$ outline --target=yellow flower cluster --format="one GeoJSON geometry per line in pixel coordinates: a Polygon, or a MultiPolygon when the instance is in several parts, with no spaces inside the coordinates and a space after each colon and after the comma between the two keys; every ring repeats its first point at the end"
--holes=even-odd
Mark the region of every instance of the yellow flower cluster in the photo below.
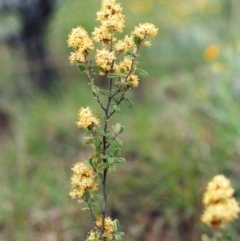
{"type": "MultiPolygon", "coordinates": [[[[106,236],[106,241],[112,241],[114,237],[113,234],[114,234],[113,227],[113,222],[110,217],[106,217],[105,219],[104,228],[104,234],[108,234],[106,236]]],[[[87,241],[93,241],[99,238],[100,237],[100,233],[99,230],[91,230],[89,233],[88,238],[87,236],[87,241]]],[[[99,228],[103,227],[102,226],[102,217],[100,216],[98,216],[96,222],[96,226],[99,228]]]]}
{"type": "Polygon", "coordinates": [[[204,213],[201,218],[202,222],[203,222],[215,229],[222,228],[227,224],[237,218],[239,213],[240,213],[240,209],[239,205],[233,196],[234,190],[231,185],[231,182],[223,175],[216,175],[211,181],[208,185],[205,193],[203,197],[203,204],[205,205],[205,209],[204,213]]]}
{"type": "Polygon", "coordinates": [[[122,32],[122,31],[124,27],[124,16],[122,13],[122,8],[120,4],[116,3],[116,0],[103,0],[101,6],[101,10],[96,13],[97,17],[97,19],[96,20],[101,22],[101,26],[99,28],[95,28],[94,32],[92,33],[94,41],[98,42],[103,41],[101,42],[107,43],[111,40],[112,32],[115,31],[122,32]]]}
{"type": "Polygon", "coordinates": [[[89,233],[86,241],[93,241],[99,238],[99,232],[100,231],[96,230],[97,231],[91,230],[89,233]]]}
{"type": "Polygon", "coordinates": [[[132,36],[128,37],[130,36],[126,35],[123,40],[118,40],[116,44],[114,46],[115,50],[116,50],[120,52],[126,52],[130,50],[132,50],[136,47],[135,46],[132,36]]]}
{"type": "Polygon", "coordinates": [[[96,65],[102,69],[101,71],[100,69],[100,75],[104,75],[106,73],[110,71],[113,65],[113,62],[116,58],[114,54],[114,51],[111,52],[107,49],[104,48],[100,50],[97,49],[96,52],[95,61],[96,59],[96,65]]]}
{"type": "MultiPolygon", "coordinates": [[[[85,67],[89,64],[87,58],[89,53],[94,47],[94,42],[101,42],[105,45],[101,50],[97,48],[95,56],[95,63],[99,68],[99,75],[106,75],[109,73],[116,73],[121,75],[120,69],[123,68],[126,74],[130,71],[129,75],[124,75],[127,76],[126,82],[131,83],[131,87],[137,87],[139,83],[139,77],[134,73],[135,69],[131,67],[131,63],[135,61],[134,59],[126,61],[125,59],[119,63],[119,58],[122,59],[120,55],[123,53],[129,53],[134,58],[140,47],[145,46],[151,46],[151,41],[145,41],[147,37],[155,37],[159,29],[150,23],[145,23],[141,24],[132,31],[131,36],[127,35],[122,39],[117,41],[114,37],[114,32],[122,32],[124,25],[124,19],[125,17],[122,13],[122,8],[119,3],[116,3],[116,0],[102,0],[101,9],[96,14],[96,20],[100,22],[100,26],[95,28],[92,34],[92,38],[89,37],[85,29],[81,27],[78,27],[72,30],[68,37],[68,46],[74,48],[75,51],[71,53],[70,57],[69,57],[71,64],[76,63],[83,63],[85,67]],[[139,44],[135,42],[135,37],[139,38],[139,44]]],[[[81,117],[81,121],[77,122],[77,126],[85,128],[89,127],[91,120],[84,121],[81,117]]],[[[92,118],[94,119],[93,123],[97,124],[99,120],[92,118]]]]}
{"type": "Polygon", "coordinates": [[[133,35],[140,38],[142,40],[146,38],[147,36],[151,37],[155,37],[157,35],[158,29],[159,28],[157,28],[151,23],[146,23],[142,24],[139,24],[139,26],[136,26],[133,31],[132,34],[133,35]]]}
{"type": "Polygon", "coordinates": [[[86,61],[86,57],[93,48],[93,43],[92,39],[88,36],[88,34],[85,29],[81,27],[77,27],[77,28],[72,29],[71,33],[69,34],[67,42],[69,47],[73,47],[75,51],[76,52],[71,52],[71,54],[69,58],[71,63],[72,64],[77,61],[85,63],[86,61]]]}
{"type": "Polygon", "coordinates": [[[83,162],[77,162],[72,169],[73,173],[74,173],[71,179],[72,189],[70,193],[69,194],[73,199],[77,197],[81,198],[85,192],[92,190],[97,190],[97,183],[95,182],[95,178],[96,176],[91,168],[87,167],[83,162]]]}
{"type": "Polygon", "coordinates": [[[92,110],[88,107],[84,108],[82,106],[78,113],[78,122],[77,120],[76,124],[78,128],[82,128],[86,129],[94,125],[100,125],[100,120],[95,117],[92,112],[92,110]]]}
{"type": "Polygon", "coordinates": [[[138,76],[134,74],[135,69],[136,69],[134,65],[132,67],[132,60],[129,59],[125,57],[119,64],[115,66],[115,69],[116,73],[120,74],[121,72],[121,68],[125,72],[127,73],[131,71],[131,73],[127,78],[127,80],[130,84],[131,82],[132,87],[137,87],[139,84],[139,78],[138,76]]]}
{"type": "Polygon", "coordinates": [[[134,74],[130,74],[127,79],[128,82],[131,83],[132,87],[134,87],[134,88],[138,86],[139,84],[139,77],[138,76],[134,74]]]}

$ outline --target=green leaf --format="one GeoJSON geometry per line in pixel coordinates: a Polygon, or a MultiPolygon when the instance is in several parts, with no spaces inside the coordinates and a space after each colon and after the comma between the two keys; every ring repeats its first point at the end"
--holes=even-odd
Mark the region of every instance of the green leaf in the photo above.
{"type": "Polygon", "coordinates": [[[109,166],[109,170],[112,174],[113,173],[117,170],[116,169],[114,164],[110,164],[109,166]]]}
{"type": "Polygon", "coordinates": [[[123,143],[122,142],[119,138],[115,138],[115,143],[116,143],[118,147],[122,147],[123,143]]]}
{"type": "Polygon", "coordinates": [[[113,107],[116,112],[119,113],[121,110],[118,105],[114,105],[113,107]]]}
{"type": "Polygon", "coordinates": [[[100,214],[102,213],[101,209],[94,203],[93,204],[92,202],[91,207],[95,213],[100,214]]]}
{"type": "Polygon", "coordinates": [[[90,153],[90,158],[96,158],[96,153],[92,153],[91,155],[90,153]]]}
{"type": "Polygon", "coordinates": [[[83,137],[85,145],[86,144],[92,144],[93,143],[93,139],[95,138],[91,137],[83,137]]]}
{"type": "Polygon", "coordinates": [[[118,148],[117,147],[114,151],[113,156],[114,154],[114,157],[120,156],[119,155],[121,152],[122,151],[118,148]]]}
{"type": "Polygon", "coordinates": [[[98,171],[102,171],[108,167],[108,163],[102,163],[98,165],[97,168],[98,171]]]}
{"type": "Polygon", "coordinates": [[[100,146],[100,142],[98,138],[93,138],[93,143],[95,147],[96,147],[100,146]]]}
{"type": "Polygon", "coordinates": [[[97,132],[98,134],[102,136],[106,136],[106,133],[102,130],[98,129],[97,132]]]}
{"type": "Polygon", "coordinates": [[[124,68],[120,68],[120,70],[122,74],[125,73],[125,69],[124,68]]]}
{"type": "Polygon", "coordinates": [[[101,146],[100,145],[96,147],[95,152],[96,157],[99,157],[101,153],[101,146]]]}
{"type": "Polygon", "coordinates": [[[95,201],[98,201],[103,199],[103,197],[104,196],[100,195],[95,194],[94,197],[93,197],[95,201]]]}
{"type": "Polygon", "coordinates": [[[117,79],[121,78],[121,75],[113,73],[109,73],[107,76],[108,79],[117,79]]]}
{"type": "Polygon", "coordinates": [[[115,162],[114,160],[115,163],[125,164],[126,163],[126,159],[121,157],[115,158],[115,162]]]}
{"type": "Polygon", "coordinates": [[[137,68],[135,71],[135,75],[136,74],[143,77],[148,77],[148,74],[145,70],[137,68]]]}
{"type": "Polygon", "coordinates": [[[105,71],[105,69],[99,66],[97,66],[97,67],[99,71],[104,73],[105,71]]]}
{"type": "Polygon", "coordinates": [[[80,72],[84,73],[85,75],[87,71],[87,69],[84,65],[80,64],[77,65],[77,66],[80,72]]]}
{"type": "Polygon", "coordinates": [[[124,130],[124,127],[122,125],[121,128],[119,132],[120,135],[124,130]]]}
{"type": "Polygon", "coordinates": [[[132,104],[129,99],[125,98],[124,99],[125,102],[129,108],[132,108],[132,104]]]}
{"type": "Polygon", "coordinates": [[[106,90],[102,89],[100,89],[99,92],[104,95],[110,97],[112,97],[112,93],[106,90]]]}
{"type": "Polygon", "coordinates": [[[112,224],[112,230],[115,234],[116,233],[118,229],[116,223],[114,221],[112,224]]]}
{"type": "Polygon", "coordinates": [[[120,132],[121,128],[121,124],[117,122],[114,127],[114,133],[118,134],[120,132]]]}
{"type": "Polygon", "coordinates": [[[96,164],[92,158],[88,158],[90,159],[88,161],[90,165],[94,168],[96,167],[96,164]]]}
{"type": "Polygon", "coordinates": [[[99,88],[95,85],[92,84],[91,86],[92,92],[94,92],[96,96],[97,96],[99,92],[99,88]]]}
{"type": "Polygon", "coordinates": [[[114,158],[108,158],[108,163],[111,164],[109,165],[114,164],[114,158]]]}
{"type": "Polygon", "coordinates": [[[117,241],[122,241],[122,239],[121,235],[117,234],[114,235],[114,240],[117,241]]]}
{"type": "Polygon", "coordinates": [[[139,45],[141,41],[141,39],[139,37],[135,36],[134,36],[133,40],[135,44],[135,45],[139,45]]]}
{"type": "Polygon", "coordinates": [[[104,179],[104,177],[102,173],[98,172],[97,176],[98,176],[99,181],[102,182],[104,179]]]}
{"type": "Polygon", "coordinates": [[[114,223],[116,226],[116,227],[118,231],[120,224],[118,219],[116,219],[115,218],[114,223]]]}
{"type": "Polygon", "coordinates": [[[92,136],[92,131],[91,130],[87,130],[85,134],[87,136],[92,136]]]}
{"type": "Polygon", "coordinates": [[[96,93],[92,91],[93,92],[91,92],[94,98],[97,97],[96,93]]]}
{"type": "Polygon", "coordinates": [[[102,155],[99,156],[103,159],[108,159],[109,157],[109,155],[100,154],[102,155]]]}
{"type": "Polygon", "coordinates": [[[107,141],[110,146],[113,147],[118,147],[116,143],[117,142],[111,139],[108,139],[107,141]]]}
{"type": "Polygon", "coordinates": [[[229,231],[225,231],[224,230],[223,235],[222,239],[223,237],[223,241],[233,241],[233,239],[231,233],[229,231]]]}
{"type": "Polygon", "coordinates": [[[84,192],[83,196],[81,197],[84,199],[89,199],[90,197],[90,196],[89,192],[84,192]]]}

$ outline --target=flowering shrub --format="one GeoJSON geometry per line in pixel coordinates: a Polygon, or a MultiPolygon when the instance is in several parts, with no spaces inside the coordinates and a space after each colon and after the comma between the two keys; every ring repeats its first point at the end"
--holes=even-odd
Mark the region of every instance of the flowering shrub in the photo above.
{"type": "Polygon", "coordinates": [[[113,127],[112,132],[109,128],[109,120],[115,113],[120,111],[120,105],[123,100],[128,106],[132,106],[130,101],[125,95],[127,91],[138,86],[140,75],[146,77],[147,73],[144,70],[137,68],[138,51],[143,47],[152,45],[148,38],[152,38],[156,36],[158,29],[153,24],[149,23],[140,24],[134,28],[130,35],[126,35],[123,39],[117,40],[115,36],[115,32],[122,32],[124,27],[124,16],[122,13],[122,7],[114,0],[102,0],[101,9],[97,13],[97,19],[100,23],[100,27],[95,27],[91,38],[83,27],[78,27],[72,30],[67,40],[68,46],[73,48],[74,52],[69,57],[71,64],[77,64],[79,69],[83,74],[87,75],[93,96],[99,104],[104,114],[103,120],[101,120],[103,127],[101,128],[99,119],[93,115],[92,110],[88,107],[79,109],[77,127],[82,128],[87,130],[85,139],[85,143],[93,146],[94,151],[87,160],[78,162],[72,169],[74,173],[71,179],[72,189],[69,195],[73,198],[78,198],[82,201],[87,203],[87,207],[83,210],[89,210],[95,226],[89,233],[86,241],[108,240],[122,240],[123,232],[118,231],[119,225],[119,221],[107,217],[107,191],[106,184],[108,172],[115,172],[115,164],[121,163],[125,163],[125,159],[120,156],[122,145],[119,135],[123,132],[124,128],[120,123],[116,123],[113,127]],[[108,89],[102,89],[95,84],[95,76],[97,73],[105,78],[108,83],[108,89]],[[102,184],[102,195],[97,194],[96,192],[100,183],[102,184]],[[93,53],[94,58],[90,57],[89,53],[93,53]],[[102,207],[99,206],[99,201],[102,201],[102,207]],[[97,43],[101,43],[100,47],[97,43]]]}

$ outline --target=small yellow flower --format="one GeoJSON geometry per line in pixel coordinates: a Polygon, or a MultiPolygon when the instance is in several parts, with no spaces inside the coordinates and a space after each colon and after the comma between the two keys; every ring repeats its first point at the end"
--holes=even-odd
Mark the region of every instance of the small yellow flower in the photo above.
{"type": "Polygon", "coordinates": [[[144,46],[150,47],[151,46],[151,42],[149,41],[145,41],[144,44],[144,46]]]}
{"type": "Polygon", "coordinates": [[[100,125],[100,120],[95,117],[92,112],[92,111],[89,107],[83,108],[83,107],[79,110],[78,115],[78,121],[76,123],[78,128],[82,128],[86,129],[91,126],[94,125],[100,125]]]}
{"type": "Polygon", "coordinates": [[[205,50],[203,54],[203,56],[206,61],[210,61],[215,59],[219,56],[220,52],[219,47],[216,45],[212,45],[208,46],[205,50]]]}
{"type": "Polygon", "coordinates": [[[216,175],[209,183],[203,197],[203,203],[205,206],[205,210],[201,218],[202,221],[214,229],[223,228],[230,222],[238,218],[238,214],[240,213],[240,209],[239,205],[233,196],[234,190],[231,185],[231,182],[223,175],[216,175]]]}

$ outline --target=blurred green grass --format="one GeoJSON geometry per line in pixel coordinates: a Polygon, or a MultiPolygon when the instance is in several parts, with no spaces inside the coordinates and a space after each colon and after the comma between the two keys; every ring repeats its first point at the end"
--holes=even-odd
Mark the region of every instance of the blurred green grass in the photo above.
{"type": "MultiPolygon", "coordinates": [[[[121,1],[126,17],[126,32],[130,32],[138,22],[152,22],[159,27],[159,36],[154,40],[151,48],[141,52],[140,66],[149,72],[149,78],[141,80],[140,87],[128,94],[133,103],[133,108],[129,109],[123,105],[120,113],[115,116],[115,120],[120,122],[126,127],[122,136],[124,143],[123,154],[128,160],[127,165],[118,167],[116,175],[109,175],[109,212],[115,217],[119,218],[123,229],[126,234],[125,240],[160,240],[168,241],[199,240],[200,233],[210,231],[199,222],[202,210],[201,199],[207,182],[217,173],[223,173],[232,180],[238,200],[240,199],[240,171],[239,167],[240,151],[239,77],[240,73],[238,65],[240,56],[239,37],[235,31],[238,22],[232,16],[231,6],[226,6],[224,1],[170,1],[136,0],[130,2],[121,1]],[[220,50],[220,56],[210,62],[203,59],[204,50],[211,44],[216,44],[220,50]]],[[[59,85],[51,95],[42,93],[32,92],[26,81],[26,68],[14,51],[1,46],[0,71],[1,112],[7,117],[6,127],[2,125],[0,139],[1,150],[0,155],[1,170],[0,175],[0,241],[83,240],[91,226],[91,221],[87,213],[81,211],[81,206],[69,198],[71,169],[72,163],[87,158],[91,150],[83,145],[82,138],[84,133],[76,128],[75,123],[77,110],[82,106],[90,105],[98,115],[102,114],[90,94],[86,79],[68,62],[69,50],[66,45],[66,38],[72,27],[81,25],[91,32],[95,24],[95,12],[99,7],[95,1],[76,1],[60,2],[54,18],[49,27],[47,46],[59,71],[59,85]],[[29,98],[21,97],[16,89],[22,85],[30,94],[29,98]]],[[[239,221],[230,228],[237,241],[239,221]]]]}

